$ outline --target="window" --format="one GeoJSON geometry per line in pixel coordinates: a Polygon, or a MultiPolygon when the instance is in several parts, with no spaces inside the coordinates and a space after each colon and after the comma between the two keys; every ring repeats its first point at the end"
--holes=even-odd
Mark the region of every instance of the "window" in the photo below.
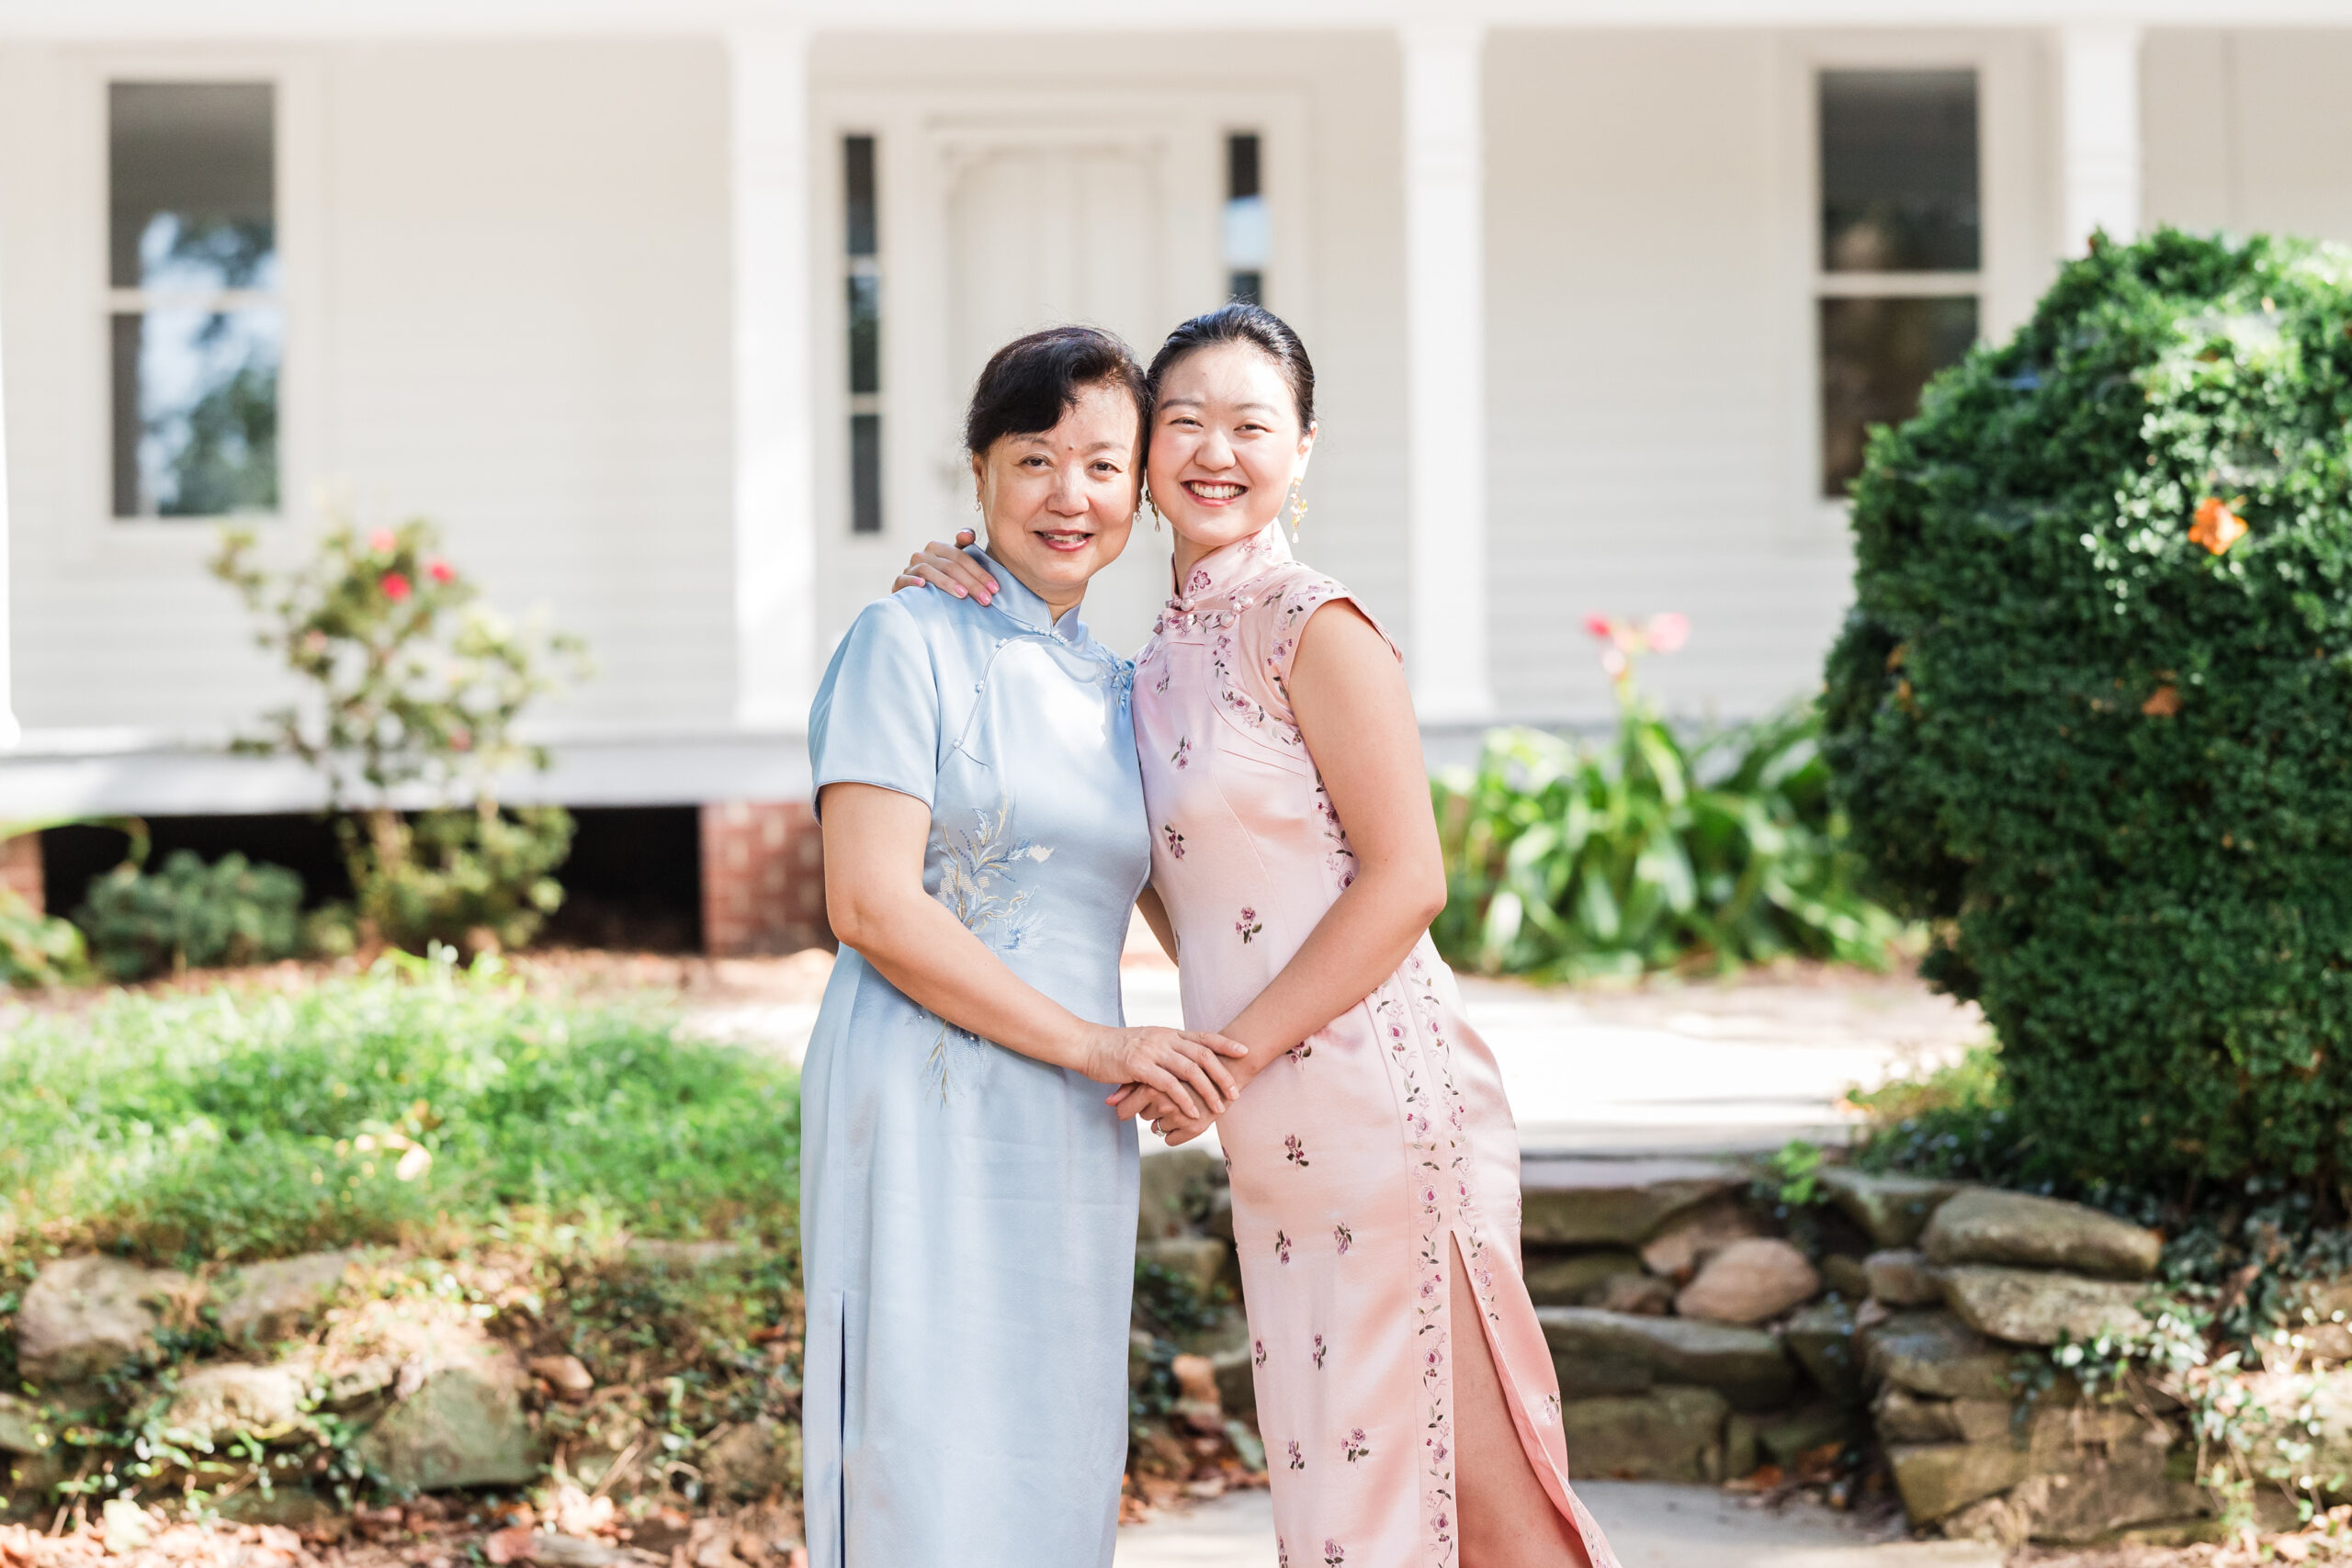
{"type": "Polygon", "coordinates": [[[1261,180],[1261,138],[1257,132],[1231,133],[1227,138],[1227,196],[1223,223],[1223,258],[1227,272],[1228,297],[1232,299],[1262,304],[1265,299],[1265,272],[1270,252],[1270,227],[1261,180]]]}
{"type": "Polygon", "coordinates": [[[116,518],[207,517],[275,511],[279,503],[278,398],[284,328],[277,222],[275,93],[269,84],[137,82],[108,85],[108,299],[111,357],[111,508],[116,518]]]}
{"type": "Polygon", "coordinates": [[[869,134],[843,137],[845,264],[849,419],[848,440],[851,531],[861,536],[883,532],[880,341],[881,306],[876,206],[876,139],[869,134]]]}
{"type": "Polygon", "coordinates": [[[1978,335],[1984,248],[1979,158],[1977,73],[1973,70],[1829,70],[1818,75],[1820,240],[1816,294],[1821,394],[1821,484],[1824,496],[1841,497],[1860,470],[1868,425],[1910,418],[1928,378],[1963,355],[1978,335]]]}

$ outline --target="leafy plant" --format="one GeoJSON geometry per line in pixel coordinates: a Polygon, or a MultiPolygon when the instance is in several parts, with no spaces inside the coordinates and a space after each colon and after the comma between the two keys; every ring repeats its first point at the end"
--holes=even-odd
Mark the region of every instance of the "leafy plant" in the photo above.
{"type": "Polygon", "coordinates": [[[2203,239],[2165,230],[2072,263],[2010,342],[1976,351],[1929,386],[1916,421],[1874,434],[1854,500],[1857,605],[1829,660],[1825,746],[1874,890],[1937,933],[1924,970],[1941,988],[1978,1001],[1999,1036],[2009,1131],[2052,1180],[2193,1186],[2282,1174],[2342,1207],[2352,1187],[2352,257],[2289,241],[2203,239]]]}
{"type": "Polygon", "coordinates": [[[741,1234],[776,1240],[792,1235],[797,1162],[797,1080],[789,1069],[737,1049],[674,1037],[667,1016],[638,1007],[585,1008],[532,998],[490,957],[462,970],[445,948],[434,959],[388,953],[368,976],[327,980],[299,995],[118,996],[84,1015],[32,1017],[0,1037],[0,1263],[12,1239],[97,1246],[175,1261],[262,1258],[437,1230],[618,1223],[643,1235],[741,1234]]]}
{"type": "Polygon", "coordinates": [[[1600,747],[1524,728],[1491,733],[1476,770],[1439,775],[1432,791],[1448,869],[1449,903],[1432,931],[1449,959],[1481,969],[1571,980],[1693,965],[1725,969],[1799,954],[1883,967],[1902,926],[1857,890],[1816,746],[1817,718],[1806,706],[1731,733],[1689,742],[1638,694],[1634,674],[1641,653],[1672,651],[1684,635],[1679,617],[1657,616],[1642,627],[1595,618],[1620,715],[1613,739],[1600,747]]]}
{"type": "Polygon", "coordinates": [[[516,731],[527,705],[586,668],[582,644],[565,635],[516,626],[481,603],[475,587],[439,555],[437,531],[421,520],[361,535],[347,525],[327,532],[310,563],[278,579],[258,566],[251,532],[227,531],[211,570],[237,590],[262,626],[256,639],[312,689],[312,699],[266,715],[267,735],[240,742],[242,750],[295,755],[323,776],[365,923],[384,939],[418,952],[437,939],[473,948],[525,943],[562,898],[552,873],[568,852],[573,824],[558,807],[500,809],[495,781],[516,767],[546,768],[547,752],[516,731]],[[421,795],[443,807],[409,816],[395,802],[421,795]]]}
{"type": "Polygon", "coordinates": [[[82,933],[69,921],[42,914],[12,889],[0,888],[0,980],[14,987],[42,987],[71,983],[84,977],[88,968],[86,948],[82,933]]]}
{"type": "Polygon", "coordinates": [[[270,962],[300,952],[302,883],[295,873],[276,865],[253,864],[233,852],[209,866],[194,852],[183,849],[167,856],[161,873],[151,874],[130,859],[94,882],[74,921],[86,933],[100,967],[119,982],[162,972],[216,965],[270,962]]]}

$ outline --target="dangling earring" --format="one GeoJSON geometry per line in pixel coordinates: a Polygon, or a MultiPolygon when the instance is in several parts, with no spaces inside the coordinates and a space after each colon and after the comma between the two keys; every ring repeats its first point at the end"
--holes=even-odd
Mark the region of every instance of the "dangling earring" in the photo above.
{"type": "Polygon", "coordinates": [[[1292,532],[1294,542],[1298,538],[1306,509],[1303,501],[1302,490],[1303,480],[1295,478],[1291,490],[1291,512],[1292,532]]]}
{"type": "Polygon", "coordinates": [[[1153,530],[1156,534],[1160,531],[1161,520],[1147,486],[1140,490],[1140,509],[1151,514],[1153,530]]]}

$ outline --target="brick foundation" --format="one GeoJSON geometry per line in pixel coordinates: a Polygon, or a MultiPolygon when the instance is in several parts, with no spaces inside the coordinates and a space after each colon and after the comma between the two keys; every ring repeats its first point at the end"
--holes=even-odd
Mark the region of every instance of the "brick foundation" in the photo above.
{"type": "Polygon", "coordinates": [[[700,822],[704,950],[713,956],[786,953],[811,947],[834,945],[825,912],[821,842],[813,810],[803,802],[766,803],[733,802],[703,806],[700,822]]]}
{"type": "Polygon", "coordinates": [[[40,832],[25,832],[0,842],[0,886],[22,897],[36,912],[46,912],[44,873],[40,832]]]}

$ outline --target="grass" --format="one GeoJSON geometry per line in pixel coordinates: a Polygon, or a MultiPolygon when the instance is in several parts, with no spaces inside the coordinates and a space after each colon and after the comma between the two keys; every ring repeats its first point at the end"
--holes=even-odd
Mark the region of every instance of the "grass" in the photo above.
{"type": "Polygon", "coordinates": [[[790,1068],[735,1048],[676,1038],[665,1013],[634,1003],[590,1007],[532,998],[499,965],[392,956],[364,976],[329,979],[300,994],[119,995],[79,1015],[28,1015],[0,1036],[0,1255],[88,1245],[182,1266],[263,1258],[356,1243],[433,1245],[560,1225],[666,1236],[729,1235],[789,1251],[797,1205],[797,1081],[790,1068]]]}

